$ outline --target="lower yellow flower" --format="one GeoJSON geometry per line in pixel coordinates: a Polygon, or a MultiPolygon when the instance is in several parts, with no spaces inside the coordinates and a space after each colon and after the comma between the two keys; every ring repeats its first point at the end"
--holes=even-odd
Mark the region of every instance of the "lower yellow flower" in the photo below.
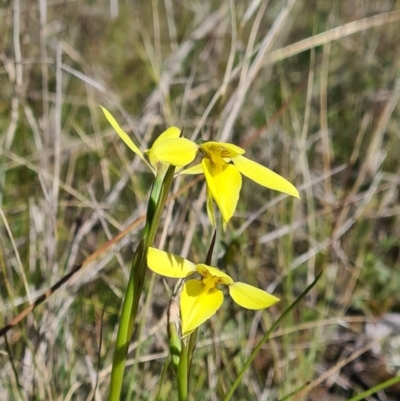
{"type": "Polygon", "coordinates": [[[185,282],[181,295],[180,304],[180,308],[182,324],[182,336],[187,336],[207,320],[215,314],[222,304],[223,300],[223,293],[217,286],[224,285],[228,286],[230,295],[237,304],[247,309],[258,310],[268,308],[280,300],[276,297],[262,290],[241,282],[236,282],[228,275],[216,268],[202,264],[195,264],[179,256],[150,247],[147,254],[147,259],[148,267],[156,273],[167,277],[178,278],[185,278],[197,272],[200,276],[200,279],[190,279],[185,282]]]}

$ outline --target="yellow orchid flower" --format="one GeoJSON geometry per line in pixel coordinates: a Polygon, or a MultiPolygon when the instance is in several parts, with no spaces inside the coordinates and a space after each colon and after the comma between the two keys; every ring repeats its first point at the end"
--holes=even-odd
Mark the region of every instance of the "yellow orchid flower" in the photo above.
{"type": "Polygon", "coordinates": [[[118,123],[108,110],[101,106],[100,106],[106,118],[111,125],[120,137],[130,149],[142,159],[148,167],[152,170],[155,175],[160,167],[160,163],[166,163],[178,167],[185,166],[193,161],[198,151],[198,145],[195,143],[185,138],[180,137],[181,133],[180,129],[176,127],[170,127],[157,138],[150,149],[145,151],[142,153],[134,143],[126,132],[122,129],[118,123]],[[144,154],[148,156],[149,162],[145,159],[144,154]]]}
{"type": "Polygon", "coordinates": [[[207,211],[210,219],[215,227],[215,218],[212,203],[212,199],[215,201],[222,215],[225,229],[227,224],[233,215],[236,209],[242,184],[242,179],[241,174],[251,179],[260,185],[299,198],[299,192],[289,181],[267,168],[243,156],[245,150],[233,144],[227,143],[209,141],[198,146],[200,151],[204,156],[202,163],[182,171],[180,174],[197,174],[204,173],[206,179],[208,191],[207,211]]]}
{"type": "Polygon", "coordinates": [[[258,310],[268,308],[280,300],[276,297],[262,290],[247,284],[239,282],[235,282],[231,277],[215,267],[208,266],[204,264],[195,264],[179,256],[150,247],[147,254],[147,263],[149,268],[156,273],[167,277],[178,278],[185,278],[197,272],[200,276],[200,280],[196,279],[191,279],[186,281],[183,287],[180,300],[180,308],[182,324],[182,337],[187,336],[203,323],[214,315],[223,303],[223,293],[217,286],[224,285],[228,286],[230,295],[237,304],[247,309],[258,310]]]}

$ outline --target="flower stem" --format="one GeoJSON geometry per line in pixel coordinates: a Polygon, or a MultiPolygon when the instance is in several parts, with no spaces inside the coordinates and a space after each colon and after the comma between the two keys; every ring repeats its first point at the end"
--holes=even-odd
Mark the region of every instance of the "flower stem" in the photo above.
{"type": "Polygon", "coordinates": [[[113,360],[110,384],[109,401],[118,401],[120,398],[129,344],[132,335],[141,294],[143,288],[146,270],[146,257],[149,246],[152,246],[157,232],[162,212],[164,208],[175,171],[175,167],[166,165],[164,169],[159,170],[152,187],[147,212],[146,224],[143,231],[142,236],[133,258],[131,271],[124,298],[122,307],[113,360]]]}
{"type": "Polygon", "coordinates": [[[182,341],[182,347],[180,357],[177,374],[177,379],[178,393],[179,401],[187,401],[188,397],[188,381],[189,373],[188,375],[189,346],[189,342],[187,338],[182,341]]]}

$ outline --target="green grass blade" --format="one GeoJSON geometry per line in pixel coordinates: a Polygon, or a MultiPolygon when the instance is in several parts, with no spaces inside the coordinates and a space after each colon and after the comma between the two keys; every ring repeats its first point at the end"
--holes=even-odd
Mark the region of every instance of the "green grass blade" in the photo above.
{"type": "Polygon", "coordinates": [[[400,376],[396,376],[365,391],[347,400],[348,401],[359,401],[367,398],[368,397],[393,385],[400,382],[400,376]]]}
{"type": "Polygon", "coordinates": [[[322,270],[315,279],[303,292],[282,314],[275,322],[269,330],[265,334],[255,348],[239,373],[235,381],[223,400],[224,401],[230,400],[235,390],[241,381],[245,373],[251,364],[263,345],[269,338],[271,334],[285,318],[303,299],[311,290],[315,286],[325,270],[322,270]]]}

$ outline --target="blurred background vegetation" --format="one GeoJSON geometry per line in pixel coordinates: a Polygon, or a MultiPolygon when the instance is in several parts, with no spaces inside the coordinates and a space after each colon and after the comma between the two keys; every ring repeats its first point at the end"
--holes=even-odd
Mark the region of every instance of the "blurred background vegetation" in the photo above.
{"type": "MultiPolygon", "coordinates": [[[[305,302],[290,315],[264,347],[234,395],[233,400],[279,400],[294,392],[288,399],[342,401],[393,376],[400,367],[400,195],[399,33],[400,1],[357,0],[129,1],[0,1],[0,326],[4,326],[75,266],[84,263],[79,272],[0,339],[0,393],[3,400],[106,400],[119,308],[127,280],[133,248],[140,229],[152,176],[109,127],[98,105],[107,106],[140,147],[148,148],[155,136],[172,124],[183,128],[186,138],[226,140],[245,147],[247,155],[289,179],[301,190],[301,201],[291,200],[244,180],[238,211],[224,236],[220,235],[214,263],[237,279],[266,289],[283,299],[277,306],[260,313],[241,310],[229,300],[201,330],[191,380],[192,400],[222,400],[259,338],[322,269],[322,278],[305,302]]],[[[168,369],[160,379],[167,356],[166,324],[167,294],[161,278],[149,275],[138,326],[131,344],[123,400],[176,400],[174,376],[168,369]]],[[[205,258],[212,234],[204,209],[205,189],[202,182],[188,188],[189,178],[175,180],[174,192],[182,190],[168,208],[159,241],[166,249],[199,262],[205,258]]],[[[394,386],[367,400],[399,400],[400,389],[394,386]]]]}

